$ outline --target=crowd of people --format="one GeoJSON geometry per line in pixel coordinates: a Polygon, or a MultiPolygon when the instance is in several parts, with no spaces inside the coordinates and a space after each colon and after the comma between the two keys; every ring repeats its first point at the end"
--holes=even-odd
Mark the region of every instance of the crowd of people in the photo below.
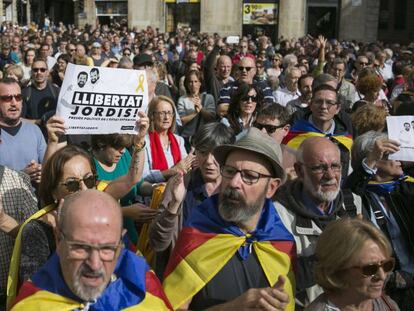
{"type": "MultiPolygon", "coordinates": [[[[124,24],[81,28],[52,25],[47,29],[40,29],[34,24],[24,27],[3,23],[0,36],[0,198],[0,310],[119,310],[128,308],[135,310],[357,310],[366,311],[411,310],[414,302],[414,211],[411,206],[414,196],[414,181],[411,163],[388,159],[389,155],[400,150],[401,142],[387,138],[386,116],[414,116],[414,43],[409,45],[328,40],[322,36],[272,41],[265,35],[241,37],[238,44],[229,44],[218,34],[193,33],[186,26],[173,33],[162,33],[150,26],[143,30],[129,29],[124,24]],[[149,104],[147,111],[139,113],[136,123],[137,134],[67,135],[65,121],[55,114],[66,68],[70,64],[146,71],[149,104]]],[[[406,132],[414,131],[414,123],[407,123],[406,132]]]]}

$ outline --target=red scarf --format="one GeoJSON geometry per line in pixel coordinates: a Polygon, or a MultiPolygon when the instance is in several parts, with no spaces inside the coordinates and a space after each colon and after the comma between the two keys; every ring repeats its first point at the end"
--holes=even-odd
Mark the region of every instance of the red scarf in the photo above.
{"type": "MultiPolygon", "coordinates": [[[[162,171],[169,169],[168,164],[164,152],[159,135],[157,131],[150,132],[149,133],[151,151],[152,163],[152,169],[157,169],[162,171]]],[[[169,129],[168,136],[170,143],[171,152],[174,160],[174,165],[178,163],[181,159],[181,154],[178,142],[176,138],[173,133],[169,129]]]]}

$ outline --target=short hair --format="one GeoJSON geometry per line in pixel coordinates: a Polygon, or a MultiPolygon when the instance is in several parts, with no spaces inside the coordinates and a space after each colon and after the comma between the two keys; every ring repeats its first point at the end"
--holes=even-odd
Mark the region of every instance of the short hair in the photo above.
{"type": "MultiPolygon", "coordinates": [[[[382,131],[386,124],[386,118],[388,114],[385,108],[374,105],[369,103],[365,103],[365,104],[361,106],[354,111],[351,116],[352,124],[355,129],[356,135],[361,135],[367,132],[372,130],[377,131],[382,131]]],[[[354,108],[356,104],[352,107],[354,108]]]]}
{"type": "Polygon", "coordinates": [[[42,202],[46,205],[50,204],[54,202],[53,194],[59,184],[59,182],[63,175],[63,169],[65,164],[75,156],[81,156],[85,158],[89,163],[93,174],[96,175],[96,171],[94,163],[92,158],[89,153],[78,147],[74,145],[68,145],[63,148],[59,150],[50,157],[43,166],[41,182],[39,186],[39,195],[42,202]]]}
{"type": "Polygon", "coordinates": [[[201,71],[195,70],[189,70],[185,75],[184,82],[184,86],[187,94],[191,93],[190,92],[189,85],[189,81],[191,77],[192,76],[196,76],[200,83],[200,90],[202,89],[203,83],[203,75],[201,71]]]}
{"type": "Polygon", "coordinates": [[[101,150],[106,148],[107,147],[111,147],[118,150],[124,148],[130,147],[132,144],[133,137],[131,135],[127,134],[121,134],[115,133],[117,134],[96,135],[92,135],[91,140],[91,146],[93,150],[101,150]]]}
{"type": "Polygon", "coordinates": [[[126,56],[122,56],[118,64],[118,68],[129,69],[133,69],[133,63],[130,58],[126,56]]]}
{"type": "Polygon", "coordinates": [[[296,64],[298,60],[297,61],[297,56],[293,54],[288,54],[284,56],[282,62],[282,67],[285,69],[292,66],[296,64]]]}
{"type": "Polygon", "coordinates": [[[326,84],[322,84],[312,90],[313,97],[314,97],[316,93],[322,91],[326,91],[324,90],[335,92],[333,93],[337,94],[337,90],[331,86],[326,84]]]}
{"type": "Polygon", "coordinates": [[[33,61],[32,66],[33,68],[33,65],[37,62],[43,62],[48,70],[48,66],[47,61],[46,59],[42,57],[36,56],[33,61]]]}
{"type": "Polygon", "coordinates": [[[234,131],[229,127],[221,123],[215,122],[211,122],[213,123],[208,123],[200,127],[198,131],[192,136],[191,142],[195,149],[199,151],[206,152],[210,152],[216,147],[220,145],[227,144],[234,144],[235,138],[234,131]]]}
{"type": "Polygon", "coordinates": [[[290,66],[292,67],[288,67],[285,71],[285,79],[289,77],[289,79],[292,75],[294,71],[299,71],[297,72],[301,73],[301,71],[298,67],[290,66]]]}
{"type": "Polygon", "coordinates": [[[150,120],[149,129],[149,131],[155,131],[154,122],[153,123],[154,115],[155,111],[159,103],[162,101],[168,102],[171,106],[173,114],[172,117],[173,118],[172,123],[170,130],[174,133],[176,128],[176,114],[175,105],[172,99],[166,96],[160,95],[159,96],[155,96],[151,101],[148,106],[148,116],[150,120]]]}
{"type": "Polygon", "coordinates": [[[376,74],[371,74],[373,75],[368,75],[358,79],[356,85],[356,89],[365,96],[368,92],[378,91],[381,89],[382,83],[380,79],[376,74]]]}
{"type": "Polygon", "coordinates": [[[334,81],[336,84],[337,82],[337,81],[335,77],[329,74],[325,73],[318,75],[314,78],[312,85],[312,89],[316,89],[317,88],[321,85],[323,85],[329,82],[334,81]]]}
{"type": "Polygon", "coordinates": [[[371,130],[359,136],[354,140],[351,152],[351,166],[355,171],[361,164],[363,159],[367,157],[368,153],[372,150],[377,139],[386,139],[388,134],[381,132],[371,130]]]}
{"type": "MultiPolygon", "coordinates": [[[[302,82],[306,79],[310,78],[314,79],[313,75],[309,73],[307,74],[301,75],[301,76],[298,80],[298,85],[300,89],[302,82]]],[[[313,82],[312,83],[313,85],[313,82]]]]}
{"type": "Polygon", "coordinates": [[[57,61],[62,60],[66,62],[66,63],[70,63],[71,61],[71,57],[67,54],[62,54],[58,57],[57,61]]]}
{"type": "Polygon", "coordinates": [[[291,120],[291,117],[287,108],[275,103],[276,104],[269,104],[265,105],[262,109],[259,110],[256,119],[260,117],[266,117],[272,119],[278,119],[281,125],[284,124],[290,124],[291,120]]]}
{"type": "Polygon", "coordinates": [[[357,257],[367,241],[371,240],[378,245],[386,257],[390,257],[392,253],[390,244],[384,234],[372,224],[366,221],[353,218],[344,218],[332,222],[327,226],[318,239],[315,251],[316,261],[314,272],[315,272],[315,282],[319,285],[326,291],[330,291],[337,292],[350,287],[345,280],[347,272],[345,269],[357,264],[357,257]],[[341,237],[347,237],[342,240],[341,237]],[[341,239],[341,243],[337,242],[341,239]]]}
{"type": "Polygon", "coordinates": [[[0,79],[0,84],[5,84],[7,85],[16,84],[20,86],[18,82],[19,81],[17,81],[13,78],[5,77],[7,78],[4,78],[0,79]]]}
{"type": "MultiPolygon", "coordinates": [[[[315,137],[309,137],[302,141],[295,153],[297,162],[304,162],[304,150],[306,145],[307,145],[306,141],[310,139],[315,139],[315,137]]],[[[333,146],[338,153],[339,157],[341,153],[341,152],[337,144],[333,143],[332,141],[328,140],[329,141],[333,144],[330,144],[333,146]]]]}
{"type": "Polygon", "coordinates": [[[344,66],[346,70],[346,65],[347,65],[345,60],[342,58],[338,58],[340,57],[336,58],[335,58],[333,62],[332,62],[330,66],[331,66],[331,69],[334,65],[343,64],[344,66]]]}

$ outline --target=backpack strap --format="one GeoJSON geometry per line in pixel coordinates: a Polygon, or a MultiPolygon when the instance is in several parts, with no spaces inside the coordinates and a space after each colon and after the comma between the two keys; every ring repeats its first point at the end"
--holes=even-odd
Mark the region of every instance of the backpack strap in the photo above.
{"type": "Polygon", "coordinates": [[[357,210],[356,206],[354,202],[354,197],[350,189],[344,189],[342,190],[343,198],[343,204],[348,216],[353,217],[355,217],[357,214],[357,210]]]}

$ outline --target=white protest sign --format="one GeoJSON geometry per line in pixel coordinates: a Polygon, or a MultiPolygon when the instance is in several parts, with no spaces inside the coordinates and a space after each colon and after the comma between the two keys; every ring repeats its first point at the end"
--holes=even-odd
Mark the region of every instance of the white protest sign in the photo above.
{"type": "Polygon", "coordinates": [[[389,139],[395,140],[400,142],[400,151],[389,155],[388,158],[392,160],[410,161],[414,161],[414,116],[388,116],[387,119],[387,123],[388,135],[389,139]]]}
{"type": "Polygon", "coordinates": [[[93,67],[68,64],[59,96],[56,114],[64,119],[68,127],[67,134],[109,134],[113,133],[128,134],[136,134],[135,125],[139,111],[146,111],[148,104],[148,89],[146,75],[145,71],[99,67],[93,67]]]}

